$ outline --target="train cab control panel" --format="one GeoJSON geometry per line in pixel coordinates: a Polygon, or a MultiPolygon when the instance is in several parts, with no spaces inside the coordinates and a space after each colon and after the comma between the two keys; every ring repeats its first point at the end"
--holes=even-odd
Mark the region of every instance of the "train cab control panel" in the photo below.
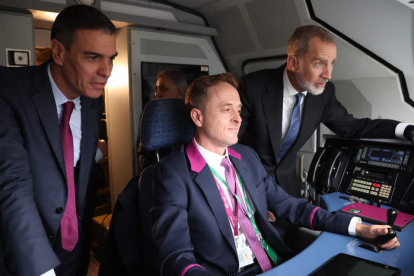
{"type": "Polygon", "coordinates": [[[308,181],[311,185],[314,194],[321,195],[336,191],[360,197],[379,204],[385,204],[406,212],[414,214],[414,144],[404,140],[388,139],[351,140],[338,138],[334,136],[328,136],[323,147],[319,148],[312,162],[308,176],[308,181]]]}

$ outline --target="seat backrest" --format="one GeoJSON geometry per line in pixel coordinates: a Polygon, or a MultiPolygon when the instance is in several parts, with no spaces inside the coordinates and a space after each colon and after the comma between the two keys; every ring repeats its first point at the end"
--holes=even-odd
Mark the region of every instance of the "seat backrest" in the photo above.
{"type": "MultiPolygon", "coordinates": [[[[141,121],[141,141],[144,147],[149,150],[157,151],[173,145],[177,146],[189,142],[195,131],[193,124],[188,115],[185,108],[185,104],[183,99],[161,99],[150,101],[145,107],[141,121]]],[[[155,243],[152,241],[151,224],[149,211],[152,207],[152,177],[153,165],[143,170],[139,183],[139,208],[141,223],[141,231],[145,258],[149,266],[157,268],[155,243]]]]}
{"type": "Polygon", "coordinates": [[[146,150],[157,151],[168,146],[187,143],[195,133],[194,127],[185,109],[185,104],[183,99],[160,99],[151,101],[145,106],[141,121],[141,125],[140,129],[141,141],[146,150]]]}
{"type": "MultiPolygon", "coordinates": [[[[128,275],[146,275],[150,276],[159,274],[157,263],[156,248],[155,244],[152,240],[150,216],[149,212],[152,206],[152,179],[153,166],[150,166],[142,172],[137,184],[137,178],[133,179],[119,196],[115,207],[109,232],[112,236],[108,237],[105,245],[106,253],[112,256],[103,258],[107,262],[113,262],[104,264],[101,263],[100,276],[112,275],[109,273],[117,269],[128,275]],[[118,263],[114,264],[113,260],[118,260],[118,263]],[[115,252],[117,256],[113,256],[115,252]]],[[[150,101],[145,107],[141,120],[141,141],[146,149],[153,151],[157,151],[166,147],[170,146],[183,144],[189,142],[194,133],[194,127],[185,109],[184,99],[159,99],[150,101]]]]}

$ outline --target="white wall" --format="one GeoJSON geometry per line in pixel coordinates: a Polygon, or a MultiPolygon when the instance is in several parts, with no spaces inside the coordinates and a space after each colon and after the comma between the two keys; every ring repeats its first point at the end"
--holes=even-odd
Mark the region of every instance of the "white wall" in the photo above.
{"type": "Polygon", "coordinates": [[[106,91],[109,157],[113,206],[119,194],[134,175],[136,145],[139,129],[139,123],[142,110],[141,75],[141,62],[152,62],[197,65],[208,65],[210,75],[225,72],[224,67],[212,45],[210,38],[206,36],[200,36],[185,34],[170,33],[133,27],[126,27],[117,33],[117,49],[119,54],[114,63],[114,68],[106,91]],[[174,50],[165,51],[163,44],[174,43],[190,46],[195,52],[186,54],[181,52],[179,56],[175,55],[174,50]],[[141,47],[141,40],[150,40],[154,42],[154,47],[161,47],[157,49],[153,49],[154,53],[163,51],[163,54],[153,54],[146,52],[141,47]],[[199,57],[194,56],[198,53],[199,57]]]}
{"type": "MultiPolygon", "coordinates": [[[[411,98],[414,99],[414,92],[413,79],[414,74],[413,55],[413,25],[414,11],[396,1],[384,0],[351,0],[347,1],[317,0],[311,0],[316,16],[345,35],[399,69],[405,74],[409,90],[411,90],[411,98]]],[[[338,37],[337,41],[338,51],[338,58],[333,73],[333,81],[344,80],[351,81],[356,88],[354,92],[362,94],[356,97],[349,93],[345,86],[337,87],[337,97],[357,117],[386,118],[414,123],[414,108],[404,102],[398,78],[396,74],[338,37]],[[362,97],[371,105],[371,113],[367,114],[365,106],[357,99],[362,97]]]]}

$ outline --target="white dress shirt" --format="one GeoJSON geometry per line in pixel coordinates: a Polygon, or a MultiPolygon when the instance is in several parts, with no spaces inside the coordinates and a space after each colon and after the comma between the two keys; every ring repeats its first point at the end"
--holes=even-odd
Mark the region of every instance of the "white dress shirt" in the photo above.
{"type": "MultiPolygon", "coordinates": [[[[81,140],[82,136],[81,123],[81,104],[80,97],[72,100],[75,105],[69,123],[71,130],[73,139],[74,161],[74,166],[75,168],[77,163],[80,158],[81,150],[81,140]]],[[[63,114],[63,104],[69,101],[63,93],[59,89],[54,81],[50,71],[50,63],[47,68],[48,74],[52,89],[56,105],[59,124],[60,124],[63,114]]],[[[56,276],[53,268],[45,273],[41,274],[40,276],[56,276]]]]}
{"type": "MultiPolygon", "coordinates": [[[[195,144],[201,154],[209,166],[215,170],[219,176],[226,180],[224,167],[220,165],[224,157],[228,159],[232,165],[228,155],[228,151],[227,147],[224,155],[220,155],[207,150],[199,145],[194,137],[195,144]]],[[[234,208],[232,204],[231,197],[229,190],[225,184],[224,184],[218,179],[214,176],[219,184],[221,189],[225,195],[228,202],[232,210],[234,211],[234,208]]],[[[239,240],[239,244],[241,244],[245,247],[250,247],[241,227],[238,222],[238,230],[239,234],[237,239],[239,240]]],[[[241,186],[236,176],[236,182],[241,193],[242,198],[244,199],[244,191],[241,186]]],[[[255,209],[248,194],[247,196],[250,204],[252,208],[252,212],[255,213],[255,209]]],[[[237,244],[236,237],[235,239],[233,227],[231,227],[230,227],[232,231],[235,240],[235,244],[237,244]]],[[[252,258],[255,258],[254,253],[252,258]]],[[[231,226],[230,221],[229,222],[230,226],[231,226]]]]}
{"type": "MultiPolygon", "coordinates": [[[[81,121],[81,107],[82,109],[80,97],[75,98],[77,99],[71,100],[75,103],[74,109],[71,116],[69,124],[70,126],[73,138],[74,162],[74,167],[75,167],[80,158],[81,150],[81,140],[82,136],[81,121]]],[[[47,70],[53,93],[57,109],[58,120],[60,125],[63,114],[63,104],[69,101],[63,93],[59,89],[54,81],[50,71],[50,65],[49,63],[47,70]]]]}
{"type": "MultiPolygon", "coordinates": [[[[285,68],[283,76],[283,103],[282,126],[282,142],[286,136],[290,126],[290,122],[293,109],[294,106],[296,102],[296,96],[299,92],[293,87],[288,78],[286,68],[285,68]]],[[[305,98],[308,92],[306,91],[305,91],[301,93],[305,96],[301,98],[300,107],[300,116],[302,122],[302,120],[303,109],[305,98]]]]}

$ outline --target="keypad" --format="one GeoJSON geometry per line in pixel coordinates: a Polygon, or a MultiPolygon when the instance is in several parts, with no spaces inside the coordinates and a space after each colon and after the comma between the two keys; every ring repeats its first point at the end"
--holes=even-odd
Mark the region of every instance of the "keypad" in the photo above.
{"type": "Polygon", "coordinates": [[[377,196],[388,199],[390,195],[392,187],[392,186],[387,184],[381,183],[377,183],[369,181],[367,181],[359,179],[353,179],[353,181],[350,187],[351,190],[372,195],[377,196]]]}

